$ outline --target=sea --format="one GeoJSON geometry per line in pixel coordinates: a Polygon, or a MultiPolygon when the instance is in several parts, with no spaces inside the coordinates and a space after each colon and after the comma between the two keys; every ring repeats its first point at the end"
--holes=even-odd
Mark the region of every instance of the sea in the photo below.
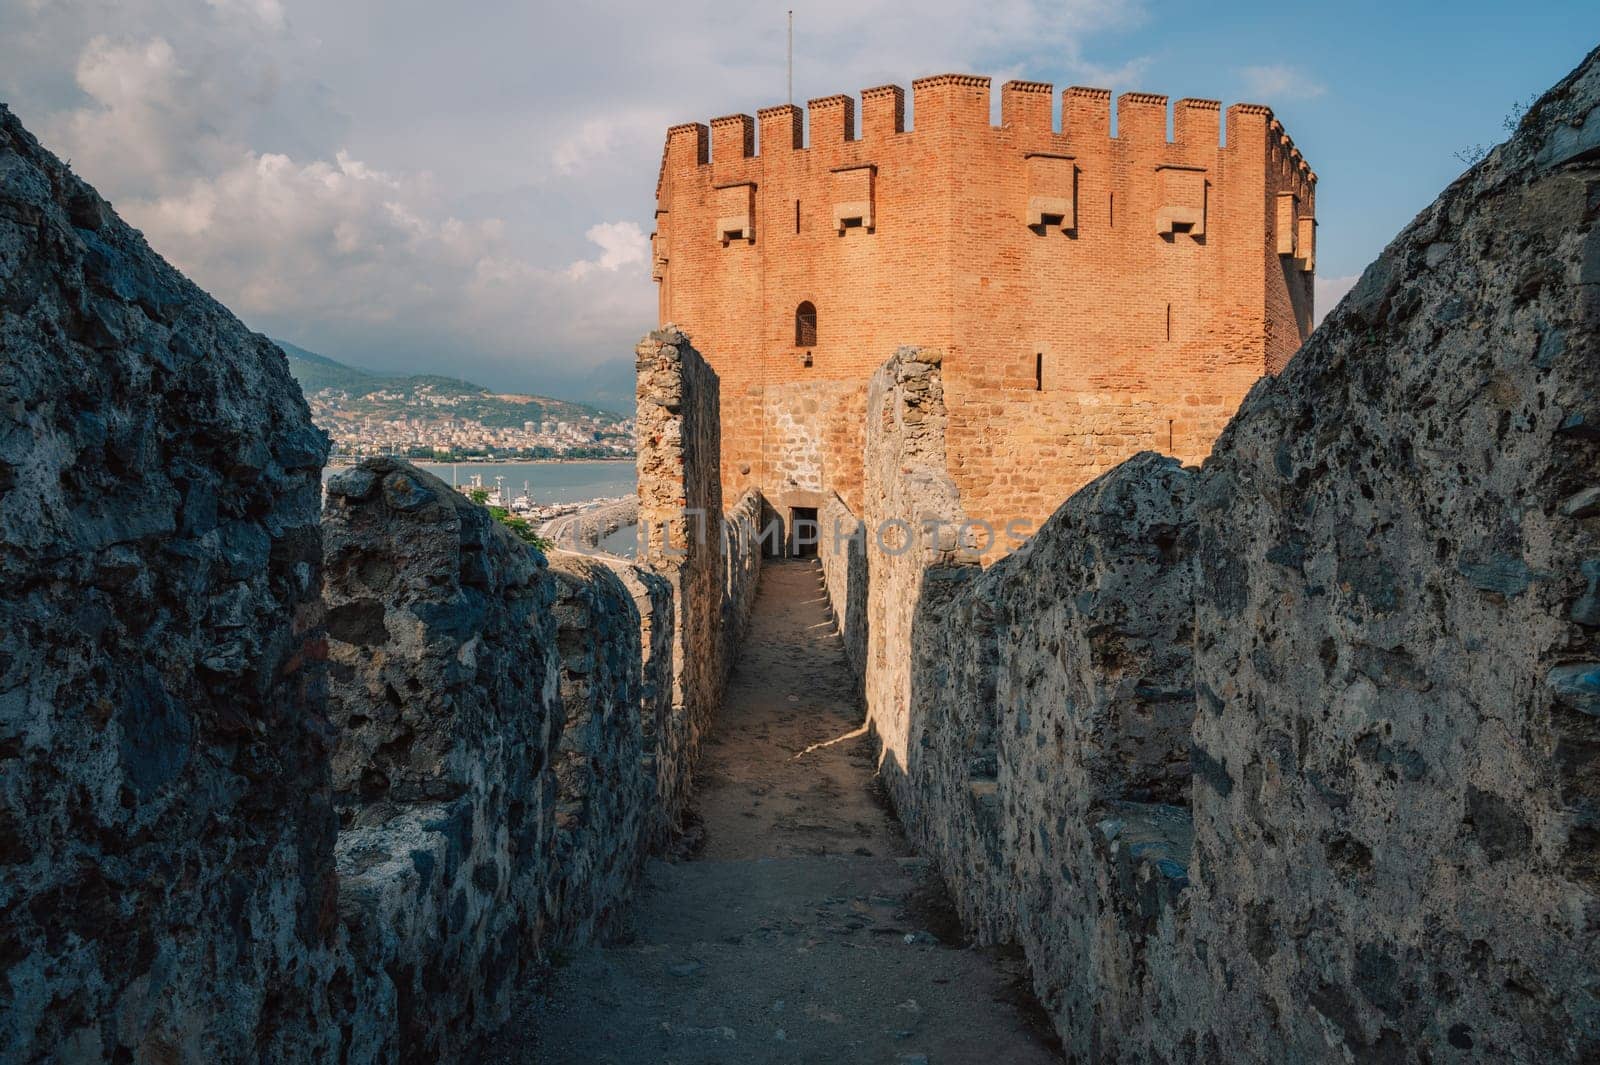
{"type": "MultiPolygon", "coordinates": [[[[526,482],[535,503],[563,503],[630,495],[636,491],[636,467],[633,459],[612,461],[584,460],[552,462],[458,463],[414,463],[448,483],[466,485],[476,474],[486,488],[495,488],[497,478],[502,478],[509,495],[520,495],[526,482]]],[[[346,467],[329,466],[324,472],[325,480],[346,467]]]]}
{"type": "MultiPolygon", "coordinates": [[[[508,493],[513,496],[521,495],[525,482],[535,503],[564,503],[631,495],[636,491],[637,477],[635,461],[629,460],[579,460],[554,462],[456,463],[414,463],[448,483],[465,486],[476,474],[486,488],[495,488],[497,478],[502,478],[508,493]]],[[[628,558],[635,557],[638,533],[636,526],[629,526],[603,539],[600,546],[606,552],[628,558]]],[[[331,466],[324,469],[324,480],[348,467],[331,466]]]]}

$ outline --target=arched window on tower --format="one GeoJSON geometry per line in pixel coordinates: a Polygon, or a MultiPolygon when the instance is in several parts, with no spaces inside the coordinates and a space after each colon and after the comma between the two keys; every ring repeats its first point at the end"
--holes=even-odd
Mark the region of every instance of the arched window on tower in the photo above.
{"type": "Polygon", "coordinates": [[[817,342],[817,313],[814,304],[809,301],[805,301],[798,306],[795,313],[795,346],[806,348],[814,347],[817,342]]]}

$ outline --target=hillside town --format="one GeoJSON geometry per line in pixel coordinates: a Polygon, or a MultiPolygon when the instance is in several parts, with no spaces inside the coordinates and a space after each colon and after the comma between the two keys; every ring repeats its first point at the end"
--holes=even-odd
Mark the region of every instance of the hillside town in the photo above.
{"type": "Polygon", "coordinates": [[[519,424],[491,425],[478,417],[452,412],[452,408],[477,397],[430,393],[420,389],[410,394],[381,391],[357,397],[338,389],[324,389],[308,395],[314,421],[332,436],[334,461],[378,455],[394,455],[435,460],[594,459],[631,457],[634,453],[634,420],[596,412],[525,419],[519,424]]]}

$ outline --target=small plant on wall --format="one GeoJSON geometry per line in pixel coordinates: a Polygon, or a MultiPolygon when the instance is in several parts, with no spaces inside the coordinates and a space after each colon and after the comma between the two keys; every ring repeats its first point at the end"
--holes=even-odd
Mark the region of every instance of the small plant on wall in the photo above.
{"type": "Polygon", "coordinates": [[[552,541],[539,535],[529,520],[511,512],[506,508],[489,504],[490,490],[486,488],[472,488],[466,493],[472,501],[486,507],[495,519],[525,543],[544,551],[549,551],[553,546],[552,541]]]}

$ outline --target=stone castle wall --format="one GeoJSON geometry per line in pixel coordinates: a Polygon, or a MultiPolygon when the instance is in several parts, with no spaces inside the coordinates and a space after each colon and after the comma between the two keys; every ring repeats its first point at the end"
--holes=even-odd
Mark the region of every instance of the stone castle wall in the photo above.
{"type": "Polygon", "coordinates": [[[1515,136],[1447,190],[1394,240],[1278,381],[1251,394],[1197,482],[1195,807],[1198,938],[1217,944],[1201,976],[1238,975],[1214,1014],[1224,1048],[1246,1055],[1284,1046],[1309,1055],[1330,1040],[1360,1057],[1421,1040],[1437,1060],[1584,1060],[1600,1057],[1597,819],[1600,813],[1600,618],[1596,595],[1600,529],[1592,499],[1600,482],[1600,136],[1600,52],[1531,108],[1515,136]],[[1287,1010],[1307,1002],[1323,1032],[1287,1024],[1287,1010]],[[1273,1027],[1239,1023],[1261,1013],[1285,1018],[1273,1027]]]}
{"type": "Polygon", "coordinates": [[[863,525],[866,572],[865,695],[874,728],[883,747],[883,759],[902,769],[908,765],[917,725],[910,712],[915,668],[908,653],[919,602],[943,596],[945,571],[966,557],[957,551],[957,534],[962,520],[956,488],[948,474],[945,447],[947,420],[939,352],[903,347],[873,377],[869,387],[863,525]]]}
{"type": "Polygon", "coordinates": [[[867,559],[866,526],[838,495],[830,495],[819,512],[819,533],[818,554],[832,618],[840,635],[847,658],[858,677],[864,676],[867,653],[867,559]]]}
{"type": "Polygon", "coordinates": [[[564,721],[551,580],[542,557],[521,545],[486,512],[429,474],[394,460],[373,460],[342,473],[331,482],[324,521],[331,716],[339,736],[334,755],[335,797],[342,821],[338,844],[341,918],[349,934],[353,982],[350,1054],[357,1061],[437,1059],[459,1053],[477,1021],[490,1026],[508,1016],[515,983],[535,960],[547,930],[542,896],[557,875],[552,863],[558,806],[556,762],[564,721]]]}
{"type": "Polygon", "coordinates": [[[334,757],[335,791],[345,828],[339,839],[341,898],[357,982],[350,1009],[354,1060],[436,1060],[465,1052],[508,1017],[512,990],[550,947],[578,947],[602,929],[636,884],[644,860],[680,823],[701,738],[710,725],[749,613],[759,572],[759,496],[749,492],[724,514],[717,477],[716,379],[682,336],[657,334],[640,345],[640,518],[648,524],[639,563],[556,551],[547,561],[438,479],[395,460],[371,460],[335,478],[328,493],[326,586],[333,717],[342,737],[334,757]]]}
{"type": "MultiPolygon", "coordinates": [[[[965,521],[957,373],[946,348],[901,349],[864,392],[860,501],[825,492],[818,509],[863,537],[822,542],[829,592],[864,689],[889,791],[981,938],[1019,942],[1070,1054],[1078,1061],[1585,1061],[1599,1058],[1600,528],[1600,52],[1531,109],[1518,132],[1408,227],[1280,377],[1257,384],[1199,472],[1150,454],[1116,466],[1067,502],[1024,549],[983,571],[965,521]]],[[[718,376],[678,332],[655,333],[640,346],[641,512],[669,534],[633,565],[532,551],[434,477],[388,459],[340,475],[320,526],[317,482],[326,447],[276,350],[182,278],[0,107],[0,888],[0,1059],[437,1061],[466,1055],[509,1011],[509,987],[549,946],[578,944],[604,926],[647,853],[673,826],[759,575],[759,493],[723,508],[718,376]]],[[[893,130],[893,93],[876,93],[868,130],[893,130]]],[[[928,88],[963,98],[975,82],[939,79],[928,88]]]]}
{"type": "Polygon", "coordinates": [[[276,1060],[309,1060],[332,1052],[328,1002],[301,994],[309,980],[326,979],[338,930],[326,716],[321,682],[319,474],[327,450],[280,352],[167,265],[0,104],[0,960],[0,1060],[227,1060],[245,1046],[276,1060]]]}
{"type": "Polygon", "coordinates": [[[719,378],[684,334],[670,327],[646,336],[636,348],[638,410],[637,421],[641,543],[640,558],[672,585],[675,620],[673,628],[675,672],[671,728],[683,732],[683,749],[694,754],[719,702],[734,653],[745,631],[760,569],[759,527],[762,498],[753,491],[744,492],[725,512],[723,498],[719,378]]]}
{"type": "MultiPolygon", "coordinates": [[[[946,872],[964,917],[982,938],[1019,942],[1071,1057],[1080,1061],[1585,1061],[1600,1055],[1595,839],[1600,732],[1599,518],[1600,236],[1595,130],[1600,53],[1533,107],[1516,136],[1451,188],[1402,233],[1280,377],[1257,385],[1198,473],[1151,454],[1119,466],[1070,499],[1027,546],[984,572],[942,553],[909,566],[868,547],[867,700],[890,790],[912,833],[946,872]]],[[[871,430],[865,466],[941,482],[938,442],[871,430]]],[[[904,353],[891,362],[888,409],[924,406],[937,384],[906,375],[904,353]]],[[[860,597],[854,588],[829,590],[837,604],[860,597]]]]}
{"type": "Polygon", "coordinates": [[[852,97],[811,100],[807,139],[801,109],[787,106],[672,128],[663,153],[654,242],[661,320],[684,327],[721,379],[722,481],[730,494],[758,487],[781,517],[833,491],[861,512],[864,386],[887,352],[907,342],[944,353],[953,476],[973,517],[1040,524],[1063,497],[1138,450],[1155,448],[1198,462],[1255,380],[1280,368],[1310,330],[1316,179],[1268,108],[1183,99],[1169,111],[1166,97],[1070,87],[1056,104],[1051,85],[1012,81],[1001,87],[1001,123],[991,125],[989,78],[945,74],[914,83],[914,128],[907,128],[905,93],[893,85],[864,91],[859,135],[852,97]],[[801,344],[795,318],[803,303],[816,311],[815,343],[801,344]]]}
{"type": "Polygon", "coordinates": [[[682,734],[664,728],[670,688],[670,592],[663,578],[626,564],[557,552],[548,562],[441,480],[401,462],[379,458],[342,473],[330,483],[325,525],[331,711],[340,739],[334,755],[341,916],[348,931],[352,979],[348,1050],[354,1061],[435,1060],[459,1054],[507,1018],[517,986],[550,947],[586,943],[633,888],[645,857],[671,827],[659,796],[680,794],[687,781],[659,782],[656,766],[687,773],[682,734]]]}

